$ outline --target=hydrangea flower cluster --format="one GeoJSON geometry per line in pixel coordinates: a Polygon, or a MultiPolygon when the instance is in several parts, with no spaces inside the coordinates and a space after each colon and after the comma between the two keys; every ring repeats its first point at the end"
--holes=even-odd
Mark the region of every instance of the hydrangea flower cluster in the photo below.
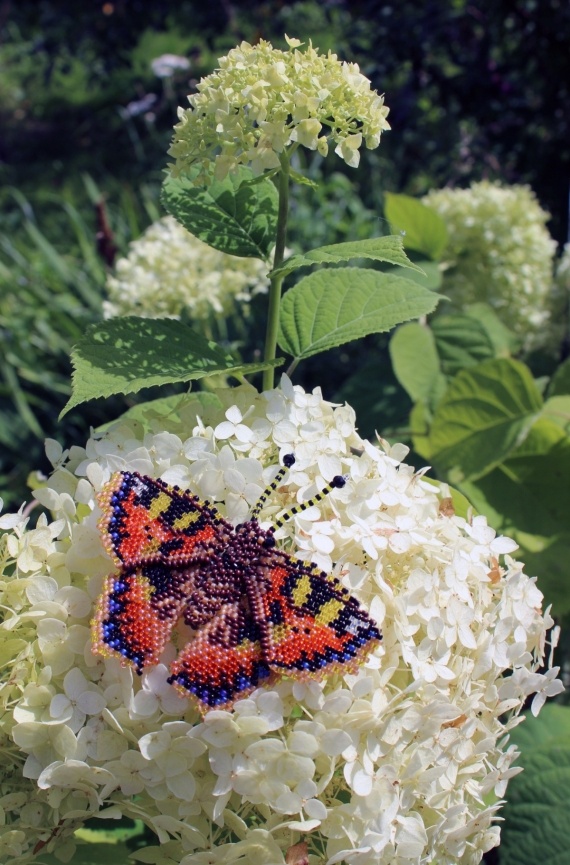
{"type": "Polygon", "coordinates": [[[383,97],[371,90],[370,81],[361,73],[357,64],[338,61],[336,54],[321,55],[311,44],[303,51],[299,50],[301,41],[287,38],[289,51],[276,49],[264,40],[253,46],[244,41],[219,60],[220,68],[200,81],[197,94],[189,96],[190,109],[178,108],[179,119],[169,153],[176,161],[172,168],[173,174],[187,172],[197,163],[200,167],[200,177],[204,178],[211,161],[215,159],[215,177],[222,179],[239,164],[250,165],[256,174],[280,166],[279,155],[291,145],[300,145],[326,156],[331,141],[335,146],[335,152],[350,166],[358,166],[363,141],[369,150],[378,146],[381,133],[389,128],[383,97]]]}
{"type": "MultiPolygon", "coordinates": [[[[54,516],[29,529],[24,513],[2,517],[0,601],[4,613],[0,629],[1,687],[0,853],[2,860],[24,865],[34,849],[55,850],[62,859],[73,855],[73,830],[91,815],[143,819],[161,843],[144,851],[144,862],[183,865],[256,862],[284,865],[289,847],[306,841],[311,865],[414,865],[426,863],[473,865],[499,840],[499,828],[494,824],[517,752],[506,736],[530,694],[534,712],[562,687],[555,668],[539,673],[551,620],[535,582],[511,556],[515,543],[494,533],[481,515],[465,519],[455,514],[447,493],[404,462],[405,446],[373,445],[357,435],[353,409],[324,401],[318,389],[308,394],[284,377],[279,388],[260,394],[248,386],[222,391],[202,405],[192,394],[181,399],[166,421],[150,408],[144,425],[127,416],[68,452],[48,442],[54,473],[35,495],[54,516]],[[285,454],[295,452],[296,463],[260,512],[261,526],[269,526],[290,506],[307,499],[339,473],[347,484],[283,525],[276,533],[277,543],[338,576],[382,628],[383,642],[358,671],[304,684],[284,678],[271,688],[259,688],[228,711],[212,710],[203,717],[165,681],[176,647],[169,645],[160,663],[138,677],[116,661],[92,655],[89,624],[102,583],[112,566],[99,533],[96,494],[115,471],[127,469],[162,478],[212,501],[231,522],[243,522],[285,454]]],[[[190,637],[180,629],[178,646],[190,637]]]]}
{"type": "Polygon", "coordinates": [[[108,299],[103,305],[105,318],[126,315],[179,318],[184,309],[193,319],[206,319],[213,314],[229,314],[236,302],[247,303],[256,294],[268,291],[268,264],[258,259],[233,256],[214,249],[190,233],[173,216],[165,216],[153,224],[137,239],[131,243],[128,256],[117,261],[114,274],[107,278],[108,299]]]}
{"type": "Polygon", "coordinates": [[[552,288],[552,266],[556,245],[545,226],[550,216],[540,206],[530,187],[522,185],[504,186],[497,182],[482,181],[464,189],[434,189],[423,198],[424,203],[436,211],[446,222],[449,238],[445,256],[448,267],[444,275],[443,291],[457,306],[483,301],[492,305],[505,324],[523,337],[531,330],[537,331],[548,318],[549,294],[552,288]]]}

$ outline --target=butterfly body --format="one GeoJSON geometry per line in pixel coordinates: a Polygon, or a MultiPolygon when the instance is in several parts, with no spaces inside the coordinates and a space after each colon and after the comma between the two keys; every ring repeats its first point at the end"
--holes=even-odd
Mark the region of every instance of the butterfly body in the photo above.
{"type": "Polygon", "coordinates": [[[298,678],[317,678],[335,671],[353,670],[382,639],[376,625],[337,579],[277,548],[273,530],[264,530],[255,517],[234,528],[213,506],[188,492],[134,472],[118,472],[98,495],[103,514],[99,526],[105,545],[119,571],[106,579],[93,622],[93,651],[108,656],[115,655],[138,672],[157,663],[179,619],[196,631],[171,665],[170,681],[181,693],[194,695],[202,712],[212,708],[229,708],[236,699],[284,674],[298,678]]]}

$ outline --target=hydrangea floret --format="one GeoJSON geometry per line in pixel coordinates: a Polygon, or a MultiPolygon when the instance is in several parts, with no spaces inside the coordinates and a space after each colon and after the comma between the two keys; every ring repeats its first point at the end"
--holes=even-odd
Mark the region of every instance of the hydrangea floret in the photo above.
{"type": "Polygon", "coordinates": [[[340,61],[334,53],[321,54],[310,44],[302,51],[300,40],[287,38],[289,50],[279,50],[263,39],[253,46],[244,41],[219,60],[219,68],[199,82],[196,94],[189,96],[191,108],[178,110],[179,119],[169,153],[174,157],[173,174],[184,173],[199,165],[199,177],[204,178],[212,161],[216,179],[222,179],[239,164],[251,166],[256,174],[280,167],[280,156],[290,148],[302,146],[326,155],[332,143],[336,152],[349,166],[358,166],[362,144],[371,149],[378,146],[381,133],[389,128],[383,97],[371,89],[370,82],[360,71],[357,64],[340,61]]]}
{"type": "Polygon", "coordinates": [[[513,557],[515,542],[495,534],[482,516],[454,514],[448,492],[405,463],[405,446],[369,443],[357,434],[353,409],[325,401],[318,388],[310,394],[283,377],[280,387],[261,393],[248,386],[222,391],[205,406],[190,394],[161,423],[151,411],[144,424],[126,417],[65,453],[54,441],[47,444],[54,472],[35,496],[53,514],[30,529],[24,512],[2,516],[0,602],[4,611],[1,627],[0,802],[5,817],[0,828],[0,858],[23,865],[39,850],[72,856],[74,829],[92,815],[141,819],[155,832],[161,845],[145,851],[146,861],[195,865],[252,861],[284,865],[289,847],[307,842],[310,864],[417,865],[418,861],[475,865],[500,838],[495,820],[518,752],[507,739],[529,697],[534,711],[563,687],[545,657],[547,632],[553,623],[536,583],[513,557]],[[302,683],[285,678],[236,702],[232,711],[214,710],[201,717],[192,703],[167,684],[168,664],[189,636],[182,624],[158,665],[137,676],[114,659],[93,655],[88,628],[102,583],[112,566],[96,524],[100,516],[96,495],[116,470],[134,470],[186,488],[211,501],[233,524],[244,520],[285,456],[293,451],[297,462],[261,509],[260,524],[267,527],[293,504],[305,501],[338,474],[347,478],[345,486],[281,526],[276,533],[277,544],[337,576],[383,629],[383,641],[358,671],[302,683]]]}
{"type": "Polygon", "coordinates": [[[114,273],[109,275],[107,281],[108,298],[103,305],[105,318],[127,315],[179,318],[183,310],[194,319],[206,319],[212,315],[229,315],[237,303],[246,304],[257,294],[266,292],[268,288],[268,264],[259,259],[238,257],[216,250],[193,235],[171,216],[165,216],[153,224],[138,238],[130,243],[128,255],[116,261],[114,273]]]}
{"type": "Polygon", "coordinates": [[[442,291],[458,306],[483,301],[492,305],[505,324],[524,337],[543,326],[548,317],[549,298],[552,288],[553,259],[556,246],[545,225],[550,216],[540,206],[531,188],[524,185],[507,186],[497,182],[481,181],[465,189],[446,188],[432,191],[423,198],[424,203],[437,212],[446,223],[449,239],[444,255],[446,266],[442,291]]]}

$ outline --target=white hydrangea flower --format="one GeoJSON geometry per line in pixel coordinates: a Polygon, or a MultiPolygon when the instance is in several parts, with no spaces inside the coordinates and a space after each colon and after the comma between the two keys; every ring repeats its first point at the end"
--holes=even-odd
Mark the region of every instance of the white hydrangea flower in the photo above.
{"type": "Polygon", "coordinates": [[[229,314],[237,303],[248,303],[255,294],[267,292],[268,283],[268,264],[258,259],[233,256],[214,249],[193,235],[171,216],[166,216],[154,223],[138,238],[131,242],[128,255],[116,261],[114,273],[107,277],[108,300],[104,301],[103,308],[105,318],[127,315],[179,318],[184,309],[193,319],[206,319],[213,314],[229,314]]]}
{"type": "Polygon", "coordinates": [[[530,330],[537,333],[547,320],[553,281],[553,261],[556,245],[545,226],[550,216],[540,206],[532,190],[524,185],[507,186],[496,182],[482,181],[463,189],[446,188],[429,192],[422,200],[443,218],[448,230],[448,243],[444,254],[447,266],[444,275],[443,292],[458,306],[481,301],[489,303],[506,325],[524,338],[530,330]]]}
{"type": "Polygon", "coordinates": [[[361,73],[357,64],[341,62],[333,52],[323,56],[310,44],[304,51],[298,50],[302,43],[286,37],[289,51],[276,50],[268,41],[260,40],[255,46],[244,42],[219,60],[220,68],[200,81],[197,94],[188,97],[192,108],[178,110],[179,121],[169,153],[177,160],[171,168],[174,175],[186,172],[198,163],[201,169],[197,182],[203,178],[212,160],[216,178],[222,179],[239,164],[250,165],[256,174],[280,167],[279,155],[292,145],[300,145],[326,156],[330,143],[335,144],[335,151],[349,166],[358,167],[362,143],[370,150],[378,146],[382,132],[390,128],[386,119],[389,109],[385,106],[383,97],[371,89],[369,80],[361,73]]]}
{"type": "Polygon", "coordinates": [[[2,517],[0,601],[5,612],[1,625],[0,806],[6,815],[0,827],[0,855],[20,865],[31,862],[34,849],[73,855],[72,833],[83,820],[106,810],[144,821],[158,837],[161,861],[191,865],[257,861],[283,863],[290,845],[306,841],[311,861],[357,865],[411,865],[447,862],[475,865],[500,838],[495,819],[518,753],[507,738],[526,699],[534,694],[533,712],[562,688],[556,669],[540,672],[552,621],[534,581],[511,556],[514,542],[496,535],[481,515],[467,520],[441,508],[439,491],[403,461],[405,448],[374,446],[357,435],[353,410],[326,402],[318,389],[308,394],[284,377],[280,387],[261,395],[248,386],[218,392],[218,404],[203,408],[191,395],[168,420],[166,430],[149,414],[150,432],[126,417],[65,456],[49,445],[57,465],[39,496],[53,510],[53,520],[40,519],[36,528],[25,526],[22,517],[2,517]],[[232,711],[212,710],[203,717],[165,681],[177,648],[169,643],[159,664],[138,677],[115,660],[92,655],[88,622],[111,564],[98,533],[96,494],[116,470],[130,468],[188,486],[201,498],[210,498],[228,519],[242,520],[286,453],[296,453],[297,462],[264,505],[258,519],[267,526],[293,504],[306,500],[337,473],[345,475],[346,485],[283,525],[275,535],[279,545],[334,572],[383,629],[383,643],[358,671],[306,683],[284,678],[237,701],[232,711]]]}

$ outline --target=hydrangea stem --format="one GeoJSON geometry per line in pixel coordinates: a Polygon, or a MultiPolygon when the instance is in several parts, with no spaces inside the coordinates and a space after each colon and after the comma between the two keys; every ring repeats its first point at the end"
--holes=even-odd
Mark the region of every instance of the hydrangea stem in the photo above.
{"type": "MultiPolygon", "coordinates": [[[[289,201],[289,159],[286,153],[280,155],[281,169],[279,176],[279,199],[274,260],[274,270],[280,266],[284,257],[289,201]]],[[[279,275],[270,278],[268,313],[266,332],[264,360],[273,360],[276,356],[277,340],[279,325],[279,315],[283,275],[279,275]]],[[[263,374],[263,390],[270,390],[274,385],[274,367],[265,370],[263,374]]]]}

